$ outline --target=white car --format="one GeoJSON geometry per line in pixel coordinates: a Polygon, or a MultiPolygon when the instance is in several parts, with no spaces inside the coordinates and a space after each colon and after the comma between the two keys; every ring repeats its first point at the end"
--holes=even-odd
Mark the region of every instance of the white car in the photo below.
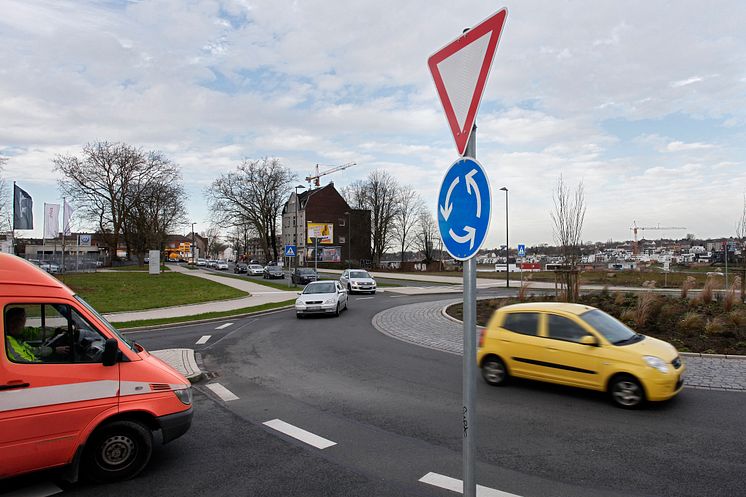
{"type": "Polygon", "coordinates": [[[346,269],[340,278],[340,283],[349,293],[358,292],[370,292],[372,295],[376,293],[377,286],[375,281],[366,270],[359,269],[346,269]]]}
{"type": "Polygon", "coordinates": [[[198,258],[197,261],[196,265],[199,266],[206,266],[207,264],[207,260],[204,258],[198,258]]]}
{"type": "Polygon", "coordinates": [[[258,264],[249,264],[247,269],[247,273],[250,275],[256,275],[263,276],[264,272],[264,267],[258,264]]]}
{"type": "Polygon", "coordinates": [[[56,274],[60,272],[60,269],[59,265],[53,263],[45,262],[41,262],[39,265],[40,268],[48,272],[49,273],[56,274]]]}
{"type": "Polygon", "coordinates": [[[348,298],[347,293],[344,289],[337,281],[318,281],[310,283],[300,292],[295,304],[296,313],[297,319],[309,314],[332,314],[336,316],[340,315],[341,310],[347,309],[348,303],[348,298]]]}
{"type": "Polygon", "coordinates": [[[227,270],[228,268],[228,264],[226,260],[218,260],[216,264],[216,269],[221,270],[227,270]]]}

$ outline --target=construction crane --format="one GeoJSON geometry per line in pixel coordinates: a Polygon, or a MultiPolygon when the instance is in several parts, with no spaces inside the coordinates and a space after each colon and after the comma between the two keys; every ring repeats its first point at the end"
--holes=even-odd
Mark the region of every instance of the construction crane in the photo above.
{"type": "Polygon", "coordinates": [[[312,182],[316,187],[320,187],[320,177],[339,171],[343,170],[356,165],[355,161],[338,166],[334,166],[330,169],[320,172],[319,168],[319,164],[316,164],[315,169],[315,175],[310,175],[304,179],[309,183],[309,188],[312,182]]]}
{"type": "Polygon", "coordinates": [[[636,255],[639,253],[638,242],[638,230],[686,230],[686,227],[663,227],[659,224],[656,226],[641,227],[637,226],[636,221],[633,221],[633,226],[629,229],[633,231],[634,238],[633,247],[633,254],[636,255]]]}

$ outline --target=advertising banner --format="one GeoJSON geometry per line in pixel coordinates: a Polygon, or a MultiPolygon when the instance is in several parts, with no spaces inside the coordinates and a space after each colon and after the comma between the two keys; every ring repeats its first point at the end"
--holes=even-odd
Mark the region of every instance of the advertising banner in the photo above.
{"type": "Polygon", "coordinates": [[[333,229],[334,225],[331,223],[319,223],[307,222],[307,245],[313,245],[313,238],[319,238],[318,243],[320,245],[329,245],[333,243],[333,229]]]}
{"type": "Polygon", "coordinates": [[[315,261],[321,262],[336,263],[341,262],[341,247],[319,247],[318,252],[318,259],[315,258],[314,249],[315,248],[309,247],[306,251],[307,256],[306,259],[309,264],[315,261]]]}

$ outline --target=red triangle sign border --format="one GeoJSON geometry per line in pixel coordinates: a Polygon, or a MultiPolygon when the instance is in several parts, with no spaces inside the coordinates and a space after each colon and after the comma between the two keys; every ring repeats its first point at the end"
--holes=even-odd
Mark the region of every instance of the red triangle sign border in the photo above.
{"type": "Polygon", "coordinates": [[[462,157],[466,149],[490,70],[507,15],[507,9],[503,8],[436,52],[428,58],[428,64],[459,153],[462,157]],[[484,59],[482,63],[475,88],[464,123],[464,128],[459,128],[458,120],[441,75],[437,65],[460,50],[485,36],[488,32],[490,35],[484,59]]]}

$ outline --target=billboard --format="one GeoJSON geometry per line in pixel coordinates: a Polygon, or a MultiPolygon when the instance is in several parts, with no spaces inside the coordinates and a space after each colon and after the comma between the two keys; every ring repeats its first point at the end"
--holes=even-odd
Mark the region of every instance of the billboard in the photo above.
{"type": "Polygon", "coordinates": [[[313,245],[313,238],[319,238],[318,244],[324,245],[324,244],[328,245],[333,244],[333,229],[334,225],[331,223],[319,223],[307,222],[307,245],[313,245]]]}
{"type": "Polygon", "coordinates": [[[341,247],[338,246],[334,247],[318,247],[318,259],[315,258],[314,249],[313,247],[308,247],[306,251],[306,261],[309,263],[316,261],[320,262],[335,263],[341,262],[341,247]]]}

